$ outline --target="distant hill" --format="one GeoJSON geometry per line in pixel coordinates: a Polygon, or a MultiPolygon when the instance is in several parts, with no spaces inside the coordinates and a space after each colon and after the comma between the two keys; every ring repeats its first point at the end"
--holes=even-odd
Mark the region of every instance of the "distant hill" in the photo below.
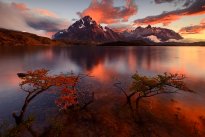
{"type": "Polygon", "coordinates": [[[159,46],[205,46],[205,41],[200,41],[202,42],[195,42],[189,43],[175,42],[171,42],[157,43],[154,45],[159,46]]]}
{"type": "Polygon", "coordinates": [[[57,45],[63,43],[58,41],[57,41],[49,39],[50,38],[43,37],[33,34],[30,33],[17,31],[11,30],[0,28],[0,46],[28,46],[45,45],[57,45]]]}
{"type": "Polygon", "coordinates": [[[205,46],[205,41],[203,42],[186,43],[174,42],[165,42],[157,43],[141,40],[134,40],[132,41],[123,41],[109,42],[96,45],[99,46],[205,46]]]}

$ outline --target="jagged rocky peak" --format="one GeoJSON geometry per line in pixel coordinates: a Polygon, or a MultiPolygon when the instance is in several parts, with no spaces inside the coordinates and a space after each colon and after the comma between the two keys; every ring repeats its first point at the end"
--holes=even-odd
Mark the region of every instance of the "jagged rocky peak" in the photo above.
{"type": "Polygon", "coordinates": [[[145,28],[150,29],[153,27],[150,25],[149,25],[145,28]]]}
{"type": "Polygon", "coordinates": [[[92,21],[92,18],[89,16],[84,16],[82,19],[82,20],[87,21],[92,21]]]}
{"type": "Polygon", "coordinates": [[[143,27],[139,26],[136,28],[139,29],[143,27]]]}
{"type": "Polygon", "coordinates": [[[85,16],[80,20],[86,23],[89,23],[90,25],[95,24],[97,24],[96,21],[95,21],[89,16],[85,16]]]}
{"type": "Polygon", "coordinates": [[[73,24],[71,26],[70,25],[68,29],[72,29],[73,28],[78,29],[76,28],[80,29],[87,28],[85,27],[97,26],[97,25],[96,21],[92,20],[93,19],[89,16],[84,16],[83,18],[77,21],[73,24]]]}
{"type": "Polygon", "coordinates": [[[153,27],[150,25],[148,25],[148,26],[144,28],[140,26],[139,26],[128,34],[129,33],[123,33],[125,37],[132,39],[145,38],[151,36],[156,36],[159,40],[163,42],[164,41],[166,41],[172,39],[179,40],[184,38],[179,34],[176,32],[172,30],[164,28],[157,27],[153,27]]]}
{"type": "Polygon", "coordinates": [[[84,17],[80,19],[74,23],[65,30],[62,30],[56,33],[53,37],[55,39],[60,39],[73,41],[83,41],[90,42],[88,41],[97,42],[102,42],[111,41],[115,41],[120,39],[120,35],[109,28],[108,27],[104,27],[99,24],[89,16],[84,16],[84,17]]]}

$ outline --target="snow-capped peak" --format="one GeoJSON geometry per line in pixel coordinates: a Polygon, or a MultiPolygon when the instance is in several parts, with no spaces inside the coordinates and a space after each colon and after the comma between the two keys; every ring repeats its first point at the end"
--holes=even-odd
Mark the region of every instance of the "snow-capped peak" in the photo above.
{"type": "Polygon", "coordinates": [[[72,24],[67,30],[67,32],[62,34],[61,31],[60,31],[54,35],[54,39],[61,39],[81,41],[115,41],[120,39],[122,37],[117,33],[115,32],[110,30],[107,26],[106,24],[101,24],[101,25],[96,23],[96,21],[92,20],[92,18],[88,16],[86,16],[72,24]]]}

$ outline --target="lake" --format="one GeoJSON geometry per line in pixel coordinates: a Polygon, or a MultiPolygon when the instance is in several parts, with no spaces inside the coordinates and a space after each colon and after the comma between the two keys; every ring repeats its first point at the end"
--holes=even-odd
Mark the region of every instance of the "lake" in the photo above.
{"type": "MultiPolygon", "coordinates": [[[[98,86],[93,89],[97,90],[103,87],[105,88],[106,95],[108,95],[116,79],[122,80],[122,82],[128,83],[132,74],[136,72],[143,75],[152,76],[162,73],[167,72],[185,74],[186,76],[186,82],[189,87],[195,91],[195,93],[181,92],[179,94],[158,96],[153,104],[160,103],[165,109],[176,109],[180,108],[183,113],[191,120],[200,122],[200,118],[205,117],[205,61],[204,63],[205,55],[205,47],[188,47],[184,46],[172,47],[161,47],[153,46],[149,47],[145,46],[133,47],[89,47],[84,46],[80,47],[0,47],[0,122],[5,121],[13,121],[11,114],[19,111],[23,103],[26,94],[22,91],[20,89],[18,85],[20,81],[16,74],[19,72],[24,72],[31,70],[42,68],[49,69],[51,74],[56,74],[61,73],[72,72],[76,74],[82,73],[92,75],[98,86]]],[[[54,101],[56,97],[53,93],[44,93],[33,100],[29,107],[28,114],[32,113],[38,117],[38,120],[43,120],[53,112],[57,110],[54,101]],[[38,115],[42,115],[39,118],[38,115]]]]}

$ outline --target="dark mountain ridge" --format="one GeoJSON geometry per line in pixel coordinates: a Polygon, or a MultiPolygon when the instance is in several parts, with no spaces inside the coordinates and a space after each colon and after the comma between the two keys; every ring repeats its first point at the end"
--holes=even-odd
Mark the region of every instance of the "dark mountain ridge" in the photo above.
{"type": "Polygon", "coordinates": [[[125,32],[121,33],[126,39],[130,39],[131,40],[141,38],[147,38],[149,36],[155,36],[162,42],[163,42],[167,41],[171,39],[178,40],[183,39],[183,38],[180,34],[175,32],[175,31],[169,29],[157,27],[151,27],[151,25],[148,25],[148,26],[144,28],[140,26],[133,30],[129,32],[127,31],[123,31],[125,32]]]}

